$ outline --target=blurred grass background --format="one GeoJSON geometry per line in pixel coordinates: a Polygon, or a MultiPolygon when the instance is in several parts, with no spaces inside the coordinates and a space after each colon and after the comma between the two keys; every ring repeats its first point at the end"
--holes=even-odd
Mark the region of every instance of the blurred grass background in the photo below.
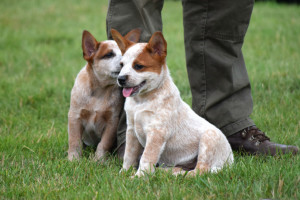
{"type": "MultiPolygon", "coordinates": [[[[1,0],[0,5],[0,199],[39,199],[43,198],[74,199],[184,199],[259,199],[263,198],[288,199],[299,199],[300,165],[299,156],[294,157],[288,156],[271,158],[244,156],[236,155],[236,163],[231,169],[227,169],[217,174],[209,174],[194,178],[174,177],[159,171],[154,175],[138,180],[131,180],[129,174],[121,175],[117,174],[122,164],[112,156],[106,164],[101,165],[90,160],[88,151],[81,161],[73,163],[67,162],[67,113],[69,108],[70,92],[77,74],[86,62],[82,59],[81,34],[84,29],[88,30],[99,40],[106,40],[105,21],[108,1],[102,0],[67,0],[63,1],[53,0],[1,0]]],[[[267,132],[273,141],[300,146],[299,128],[300,124],[300,72],[299,68],[300,58],[300,7],[295,5],[284,5],[273,2],[258,2],[255,6],[243,49],[249,75],[252,85],[254,108],[252,116],[258,127],[267,132]]],[[[185,65],[182,18],[182,10],[180,1],[166,1],[163,10],[164,34],[168,43],[168,63],[172,76],[180,91],[184,100],[191,105],[191,98],[185,65]]]]}

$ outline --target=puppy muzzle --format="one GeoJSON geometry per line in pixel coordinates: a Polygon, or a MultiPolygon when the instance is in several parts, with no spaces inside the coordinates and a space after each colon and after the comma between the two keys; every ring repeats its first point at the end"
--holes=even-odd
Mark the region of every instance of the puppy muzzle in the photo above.
{"type": "Polygon", "coordinates": [[[126,83],[128,76],[126,75],[122,75],[124,76],[118,76],[118,79],[117,80],[119,85],[122,87],[126,85],[126,83]]]}

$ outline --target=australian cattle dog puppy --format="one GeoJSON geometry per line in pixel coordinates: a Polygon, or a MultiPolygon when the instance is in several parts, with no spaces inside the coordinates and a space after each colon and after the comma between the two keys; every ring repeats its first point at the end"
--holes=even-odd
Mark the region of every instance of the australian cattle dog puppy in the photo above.
{"type": "MultiPolygon", "coordinates": [[[[98,42],[88,31],[84,31],[82,37],[82,42],[83,58],[88,62],[81,70],[77,76],[71,94],[71,101],[68,116],[68,127],[69,143],[68,158],[71,162],[74,159],[78,159],[82,153],[82,149],[83,143],[88,146],[92,146],[96,147],[95,160],[100,160],[108,152],[112,149],[116,139],[116,132],[119,120],[120,112],[124,104],[124,99],[122,96],[121,91],[117,84],[117,78],[121,69],[120,65],[120,61],[122,57],[121,51],[115,41],[109,40],[98,42]]],[[[140,30],[133,30],[124,37],[137,43],[138,40],[132,40],[132,38],[137,39],[139,38],[140,30]]]]}
{"type": "Polygon", "coordinates": [[[226,165],[232,164],[234,160],[232,150],[224,134],[216,127],[198,115],[182,100],[178,89],[172,80],[166,63],[167,49],[167,44],[161,32],[154,33],[148,43],[134,43],[129,41],[118,32],[112,29],[111,31],[113,38],[117,43],[123,55],[121,62],[122,68],[118,77],[118,84],[123,88],[122,92],[125,99],[125,108],[127,119],[127,127],[125,152],[123,166],[123,170],[127,170],[132,166],[139,166],[136,175],[141,176],[146,172],[153,172],[157,164],[168,167],[173,167],[174,174],[185,172],[181,169],[186,169],[190,170],[188,174],[193,175],[205,172],[215,172],[221,169],[226,165]],[[140,161],[137,160],[142,152],[140,161]]]}

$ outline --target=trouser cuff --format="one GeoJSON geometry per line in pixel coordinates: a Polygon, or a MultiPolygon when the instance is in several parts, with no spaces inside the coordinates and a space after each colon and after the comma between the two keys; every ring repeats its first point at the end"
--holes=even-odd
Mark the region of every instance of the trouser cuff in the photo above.
{"type": "Polygon", "coordinates": [[[235,122],[220,128],[220,129],[224,134],[224,135],[228,137],[229,136],[234,134],[235,133],[236,133],[241,130],[250,126],[251,126],[255,125],[253,121],[251,120],[253,119],[247,118],[246,119],[235,122]]]}

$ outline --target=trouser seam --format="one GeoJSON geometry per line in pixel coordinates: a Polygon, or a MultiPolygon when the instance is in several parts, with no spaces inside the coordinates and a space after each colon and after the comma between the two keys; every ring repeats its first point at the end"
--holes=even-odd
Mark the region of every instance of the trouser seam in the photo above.
{"type": "Polygon", "coordinates": [[[206,100],[207,85],[206,74],[206,70],[205,55],[205,51],[204,51],[206,43],[205,44],[206,38],[206,29],[208,14],[208,1],[206,1],[206,7],[205,14],[203,18],[204,21],[202,31],[202,38],[203,42],[202,51],[203,59],[203,63],[202,63],[204,67],[203,68],[203,87],[202,101],[201,105],[202,105],[199,110],[201,112],[199,113],[202,117],[205,114],[206,100]]]}

